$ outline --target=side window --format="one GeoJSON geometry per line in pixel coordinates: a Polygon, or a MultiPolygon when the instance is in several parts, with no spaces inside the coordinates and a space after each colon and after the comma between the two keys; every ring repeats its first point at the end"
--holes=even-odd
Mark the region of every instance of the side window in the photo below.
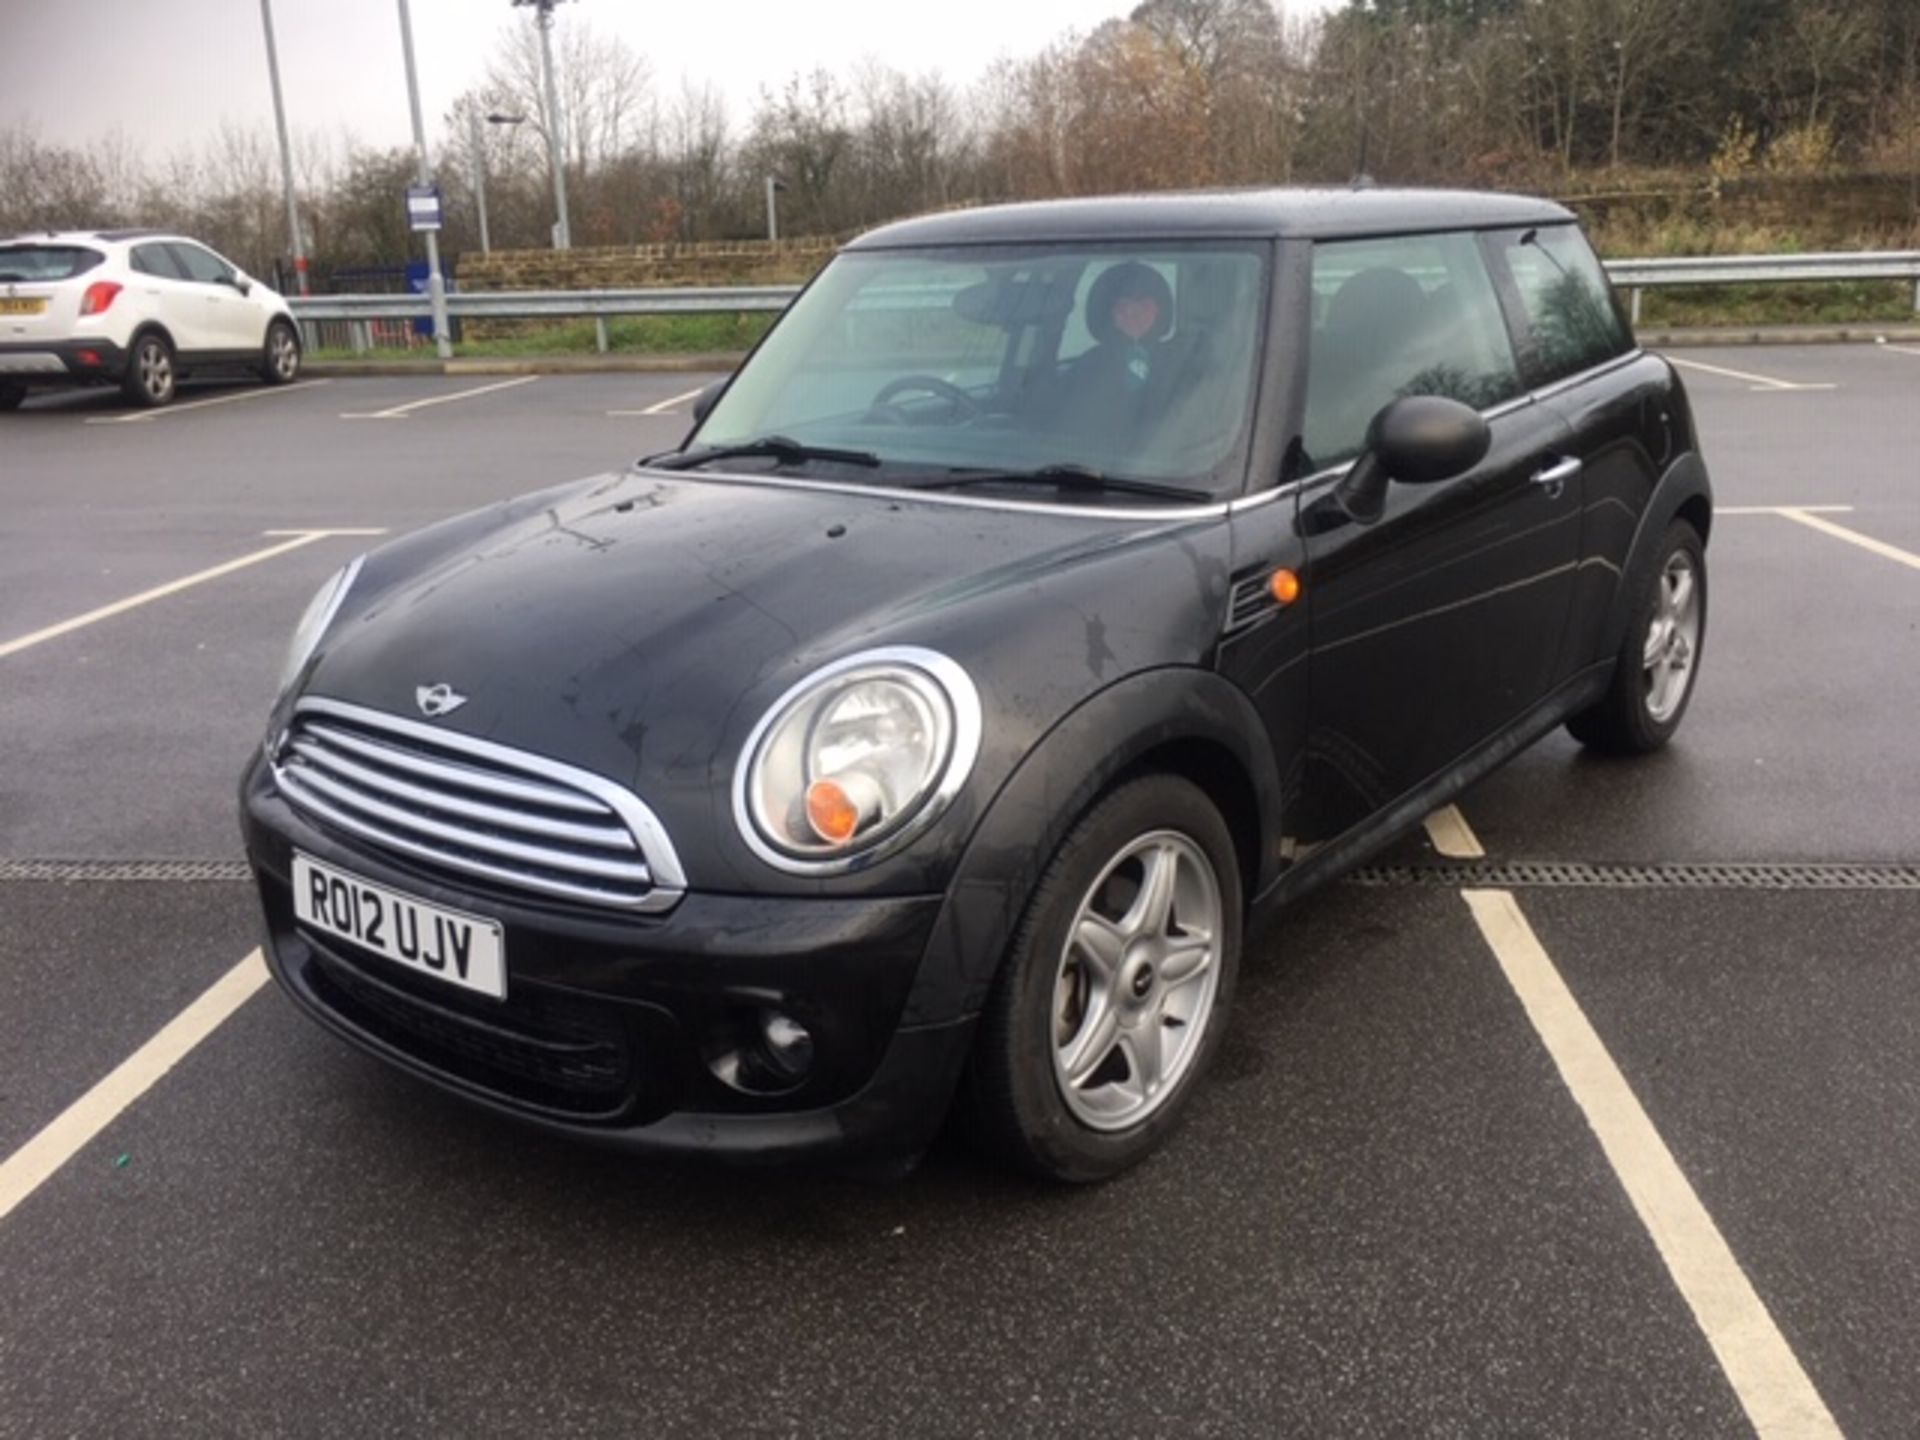
{"type": "Polygon", "coordinates": [[[1304,443],[1312,469],[1348,461],[1361,451],[1368,426],[1375,414],[1394,399],[1414,395],[1439,395],[1484,409],[1520,394],[1522,388],[1509,335],[1489,273],[1474,235],[1465,232],[1317,243],[1313,249],[1313,316],[1304,443]]]}
{"type": "Polygon", "coordinates": [[[167,248],[190,280],[202,283],[222,283],[233,276],[231,268],[210,252],[196,245],[181,243],[170,243],[167,248]]]}
{"type": "Polygon", "coordinates": [[[1571,224],[1500,233],[1491,241],[1512,278],[1531,352],[1530,378],[1533,384],[1545,384],[1591,367],[1630,350],[1632,342],[1605,273],[1577,228],[1571,224]]]}
{"type": "Polygon", "coordinates": [[[130,257],[130,266],[137,273],[171,279],[185,279],[185,274],[175,262],[168,247],[160,244],[144,244],[133,247],[130,257]]]}

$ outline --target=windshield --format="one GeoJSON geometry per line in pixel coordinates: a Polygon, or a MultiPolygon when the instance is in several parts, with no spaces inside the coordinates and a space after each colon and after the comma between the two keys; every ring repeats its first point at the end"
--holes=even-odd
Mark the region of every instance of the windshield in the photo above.
{"type": "MultiPolygon", "coordinates": [[[[984,490],[1047,470],[1053,480],[1149,482],[1215,496],[1239,487],[1263,316],[1270,247],[1244,242],[1110,246],[1051,244],[842,254],[795,303],[700,426],[694,449],[749,446],[773,436],[794,445],[753,462],[752,469],[800,465],[844,479],[887,485],[937,484],[958,476],[984,490]],[[832,457],[802,457],[794,447],[863,453],[870,463],[856,468],[832,457]]],[[[1141,485],[1130,492],[1136,502],[1157,492],[1141,485]]]]}

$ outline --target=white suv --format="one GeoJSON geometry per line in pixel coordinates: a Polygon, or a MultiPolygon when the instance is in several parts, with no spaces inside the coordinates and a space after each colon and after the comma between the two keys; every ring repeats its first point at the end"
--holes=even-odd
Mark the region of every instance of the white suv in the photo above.
{"type": "Polygon", "coordinates": [[[297,376],[301,362],[299,331],[285,299],[194,240],[152,231],[55,232],[0,241],[0,411],[16,408],[32,386],[114,383],[138,406],[169,404],[182,374],[222,369],[252,372],[270,384],[287,384],[297,376]]]}

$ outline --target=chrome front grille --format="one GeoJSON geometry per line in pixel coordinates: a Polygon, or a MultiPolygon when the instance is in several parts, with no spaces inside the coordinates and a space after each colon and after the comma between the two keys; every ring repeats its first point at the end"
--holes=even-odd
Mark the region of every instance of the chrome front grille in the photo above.
{"type": "Polygon", "coordinates": [[[684,876],[663,827],[638,797],[603,777],[546,758],[346,703],[311,697],[297,703],[292,724],[273,754],[274,779],[289,803],[313,820],[428,868],[550,898],[649,912],[670,908],[685,890],[684,876]]]}

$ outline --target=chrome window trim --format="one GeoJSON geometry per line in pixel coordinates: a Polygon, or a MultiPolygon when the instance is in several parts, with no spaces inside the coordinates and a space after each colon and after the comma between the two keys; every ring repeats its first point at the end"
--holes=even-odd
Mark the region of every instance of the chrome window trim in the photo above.
{"type": "MultiPolygon", "coordinates": [[[[638,840],[654,887],[630,908],[651,912],[671,908],[688,889],[685,873],[666,830],[652,810],[632,791],[600,775],[526,750],[475,738],[355,704],[318,696],[302,696],[295,704],[294,715],[319,714],[367,725],[514,770],[528,771],[595,796],[620,817],[638,840]]],[[[282,775],[277,755],[273,765],[276,781],[282,775]]],[[[514,880],[510,873],[491,877],[514,880]]],[[[611,903],[605,896],[599,903],[611,903]]]]}
{"type": "Polygon", "coordinates": [[[915,646],[891,646],[858,652],[810,671],[769,705],[751,730],[737,760],[731,788],[733,814],[738,832],[756,857],[781,872],[812,877],[835,875],[870,867],[906,848],[938,819],[965,784],[978,757],[983,735],[983,712],[978,691],[966,669],[942,653],[915,646]],[[758,830],[747,797],[747,784],[765,739],[774,724],[798,700],[824,682],[853,670],[886,666],[916,670],[930,677],[946,696],[953,712],[953,733],[941,778],[906,824],[864,850],[829,859],[811,860],[791,855],[773,846],[758,830]]]}

